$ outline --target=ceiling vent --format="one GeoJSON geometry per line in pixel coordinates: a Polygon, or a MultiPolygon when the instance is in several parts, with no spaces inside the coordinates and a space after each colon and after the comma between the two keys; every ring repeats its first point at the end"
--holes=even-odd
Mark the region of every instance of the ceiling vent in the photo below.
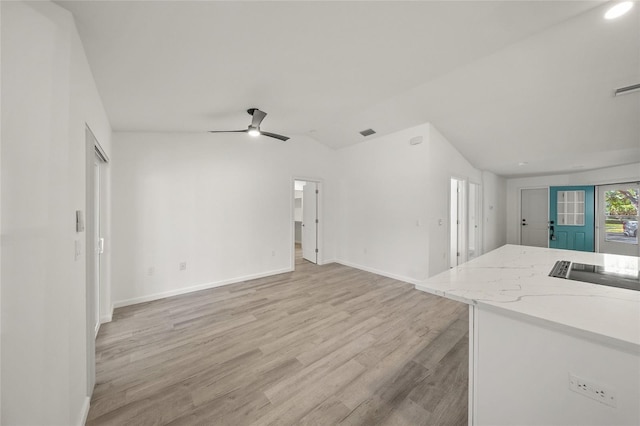
{"type": "Polygon", "coordinates": [[[640,84],[635,84],[633,85],[632,85],[616,89],[613,96],[617,96],[629,93],[640,91],[640,84]]]}
{"type": "Polygon", "coordinates": [[[367,130],[360,131],[360,134],[365,137],[368,136],[372,135],[376,133],[374,130],[370,129],[365,129],[367,130]]]}

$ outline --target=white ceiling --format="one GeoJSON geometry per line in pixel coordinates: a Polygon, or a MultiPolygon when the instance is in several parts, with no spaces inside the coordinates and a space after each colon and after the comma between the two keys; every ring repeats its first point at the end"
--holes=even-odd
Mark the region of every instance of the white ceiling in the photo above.
{"type": "Polygon", "coordinates": [[[365,140],[358,132],[369,127],[383,134],[431,121],[476,167],[507,176],[541,174],[595,168],[640,161],[640,92],[613,98],[613,89],[640,82],[640,6],[615,22],[601,19],[606,6],[602,1],[545,1],[313,2],[63,1],[58,3],[72,12],[114,131],[203,132],[207,130],[244,129],[250,122],[245,110],[256,106],[269,114],[261,126],[264,130],[291,136],[306,134],[335,149],[365,140]]]}

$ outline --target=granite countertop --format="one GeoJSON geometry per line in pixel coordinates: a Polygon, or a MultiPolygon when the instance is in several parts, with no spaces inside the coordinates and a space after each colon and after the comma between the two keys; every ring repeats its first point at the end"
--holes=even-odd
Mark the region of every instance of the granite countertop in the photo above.
{"type": "Polygon", "coordinates": [[[416,285],[417,289],[472,305],[483,306],[522,315],[572,329],[589,337],[599,337],[614,341],[634,350],[640,350],[640,291],[630,290],[551,277],[547,276],[557,260],[561,260],[605,266],[609,268],[640,270],[639,258],[633,257],[513,245],[506,245],[471,261],[432,277],[422,284],[416,285]]]}

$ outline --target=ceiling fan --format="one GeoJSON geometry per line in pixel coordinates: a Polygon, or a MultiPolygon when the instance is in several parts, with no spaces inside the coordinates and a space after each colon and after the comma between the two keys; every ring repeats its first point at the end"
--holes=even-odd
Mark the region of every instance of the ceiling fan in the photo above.
{"type": "Polygon", "coordinates": [[[248,114],[252,116],[252,121],[246,130],[213,131],[208,131],[211,133],[233,133],[242,132],[247,133],[251,136],[256,137],[262,135],[270,137],[284,141],[288,141],[289,137],[273,133],[262,131],[259,126],[267,114],[257,108],[251,108],[247,110],[248,114]]]}

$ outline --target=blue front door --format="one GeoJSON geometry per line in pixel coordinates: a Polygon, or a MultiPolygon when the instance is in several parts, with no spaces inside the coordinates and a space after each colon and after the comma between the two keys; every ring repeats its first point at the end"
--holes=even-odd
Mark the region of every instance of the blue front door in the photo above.
{"type": "Polygon", "coordinates": [[[551,187],[549,193],[550,222],[549,231],[550,236],[549,247],[554,248],[592,252],[594,251],[595,205],[594,186],[564,186],[562,187],[551,187]]]}

